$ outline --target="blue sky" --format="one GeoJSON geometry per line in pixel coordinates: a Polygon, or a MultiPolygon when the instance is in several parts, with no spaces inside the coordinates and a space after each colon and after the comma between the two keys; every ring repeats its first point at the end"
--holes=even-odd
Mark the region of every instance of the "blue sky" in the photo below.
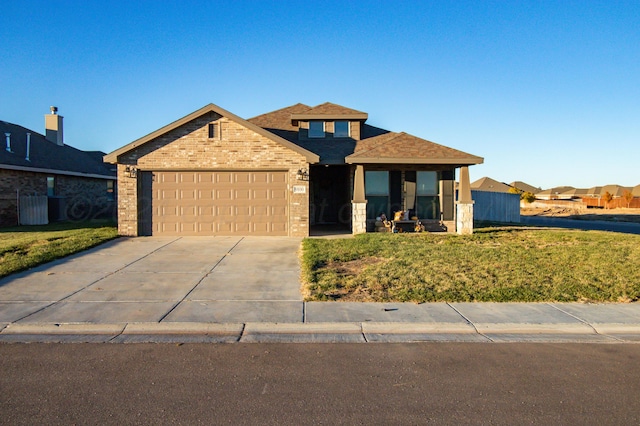
{"type": "Polygon", "coordinates": [[[175,1],[0,1],[3,18],[0,31],[2,49],[0,119],[43,132],[44,116],[54,104],[65,118],[65,142],[80,149],[112,151],[211,102],[246,118],[297,103],[314,105],[329,101],[367,112],[371,125],[412,134],[486,158],[485,164],[470,168],[471,180],[486,176],[509,183],[517,179],[544,188],[562,185],[585,187],[615,183],[627,186],[640,185],[640,172],[636,165],[640,154],[640,1],[443,1],[439,2],[175,1]]]}

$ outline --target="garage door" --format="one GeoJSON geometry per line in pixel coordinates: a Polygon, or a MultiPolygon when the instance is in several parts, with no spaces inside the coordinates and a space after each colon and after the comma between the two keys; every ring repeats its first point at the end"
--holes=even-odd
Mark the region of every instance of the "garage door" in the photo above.
{"type": "Polygon", "coordinates": [[[265,235],[288,236],[288,226],[287,171],[236,171],[218,172],[182,171],[180,172],[154,172],[152,187],[152,223],[153,235],[265,235]]]}

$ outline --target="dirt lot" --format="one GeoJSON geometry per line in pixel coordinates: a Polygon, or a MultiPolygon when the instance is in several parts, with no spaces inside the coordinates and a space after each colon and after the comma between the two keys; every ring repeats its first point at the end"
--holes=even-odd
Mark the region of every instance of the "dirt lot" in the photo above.
{"type": "Polygon", "coordinates": [[[550,207],[548,208],[521,208],[521,216],[537,216],[560,217],[579,220],[597,220],[623,222],[629,222],[640,223],[640,209],[627,208],[609,209],[600,209],[596,208],[583,210],[567,208],[550,207]]]}

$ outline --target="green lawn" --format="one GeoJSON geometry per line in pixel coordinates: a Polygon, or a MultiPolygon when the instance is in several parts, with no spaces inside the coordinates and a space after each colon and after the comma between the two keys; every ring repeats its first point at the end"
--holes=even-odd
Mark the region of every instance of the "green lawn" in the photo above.
{"type": "Polygon", "coordinates": [[[39,226],[24,226],[9,228],[0,228],[0,277],[16,272],[75,253],[82,251],[117,237],[117,230],[113,222],[97,221],[80,223],[76,222],[68,222],[39,226]]]}
{"type": "Polygon", "coordinates": [[[445,302],[474,301],[523,302],[562,301],[634,302],[640,300],[640,236],[593,231],[555,230],[539,230],[518,227],[483,228],[468,236],[424,233],[420,234],[366,234],[347,239],[305,239],[303,243],[302,266],[306,300],[445,302]]]}

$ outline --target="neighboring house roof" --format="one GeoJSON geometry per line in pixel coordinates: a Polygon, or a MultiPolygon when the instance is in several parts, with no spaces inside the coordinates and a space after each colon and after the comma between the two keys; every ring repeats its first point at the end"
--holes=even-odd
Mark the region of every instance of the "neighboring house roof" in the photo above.
{"type": "Polygon", "coordinates": [[[214,112],[235,122],[255,132],[298,153],[304,156],[310,164],[319,162],[319,156],[297,145],[292,143],[286,139],[255,124],[243,119],[238,116],[211,103],[202,108],[151,133],[128,144],[123,147],[108,154],[104,157],[104,161],[114,163],[118,162],[118,156],[122,155],[147,143],[181,126],[210,112],[214,112]]]}
{"type": "Polygon", "coordinates": [[[558,187],[555,187],[542,191],[536,193],[535,195],[558,195],[573,189],[575,189],[574,187],[570,186],[562,186],[558,187]]]}
{"type": "Polygon", "coordinates": [[[636,197],[640,197],[640,185],[636,185],[638,186],[633,187],[631,193],[636,197]]]}
{"type": "Polygon", "coordinates": [[[470,186],[472,190],[476,190],[490,192],[509,193],[511,187],[501,182],[499,182],[489,177],[483,177],[471,183],[470,186]]]}
{"type": "Polygon", "coordinates": [[[534,194],[543,190],[539,187],[535,187],[524,182],[520,181],[516,181],[509,184],[512,187],[514,187],[520,190],[525,192],[529,192],[534,194]]]}
{"type": "Polygon", "coordinates": [[[59,145],[46,139],[44,135],[15,124],[0,121],[0,136],[2,140],[0,147],[0,168],[16,170],[89,177],[111,179],[115,179],[115,171],[113,166],[104,163],[101,158],[105,153],[94,151],[82,151],[68,145],[59,145]],[[6,140],[5,133],[10,133],[11,145],[11,153],[6,150],[6,140]],[[31,134],[30,139],[29,160],[26,159],[27,155],[26,138],[27,133],[31,134]]]}
{"type": "Polygon", "coordinates": [[[625,187],[618,185],[614,184],[612,185],[605,185],[602,189],[600,193],[600,195],[604,195],[607,191],[608,192],[615,197],[621,197],[624,193],[626,191],[630,191],[633,189],[630,187],[625,187]]]}
{"type": "Polygon", "coordinates": [[[561,193],[559,196],[566,197],[585,197],[588,195],[589,191],[590,190],[586,189],[575,188],[561,193]]]}
{"type": "Polygon", "coordinates": [[[586,195],[584,196],[591,197],[599,197],[601,193],[602,189],[602,187],[600,186],[596,186],[588,189],[586,195]]]}

